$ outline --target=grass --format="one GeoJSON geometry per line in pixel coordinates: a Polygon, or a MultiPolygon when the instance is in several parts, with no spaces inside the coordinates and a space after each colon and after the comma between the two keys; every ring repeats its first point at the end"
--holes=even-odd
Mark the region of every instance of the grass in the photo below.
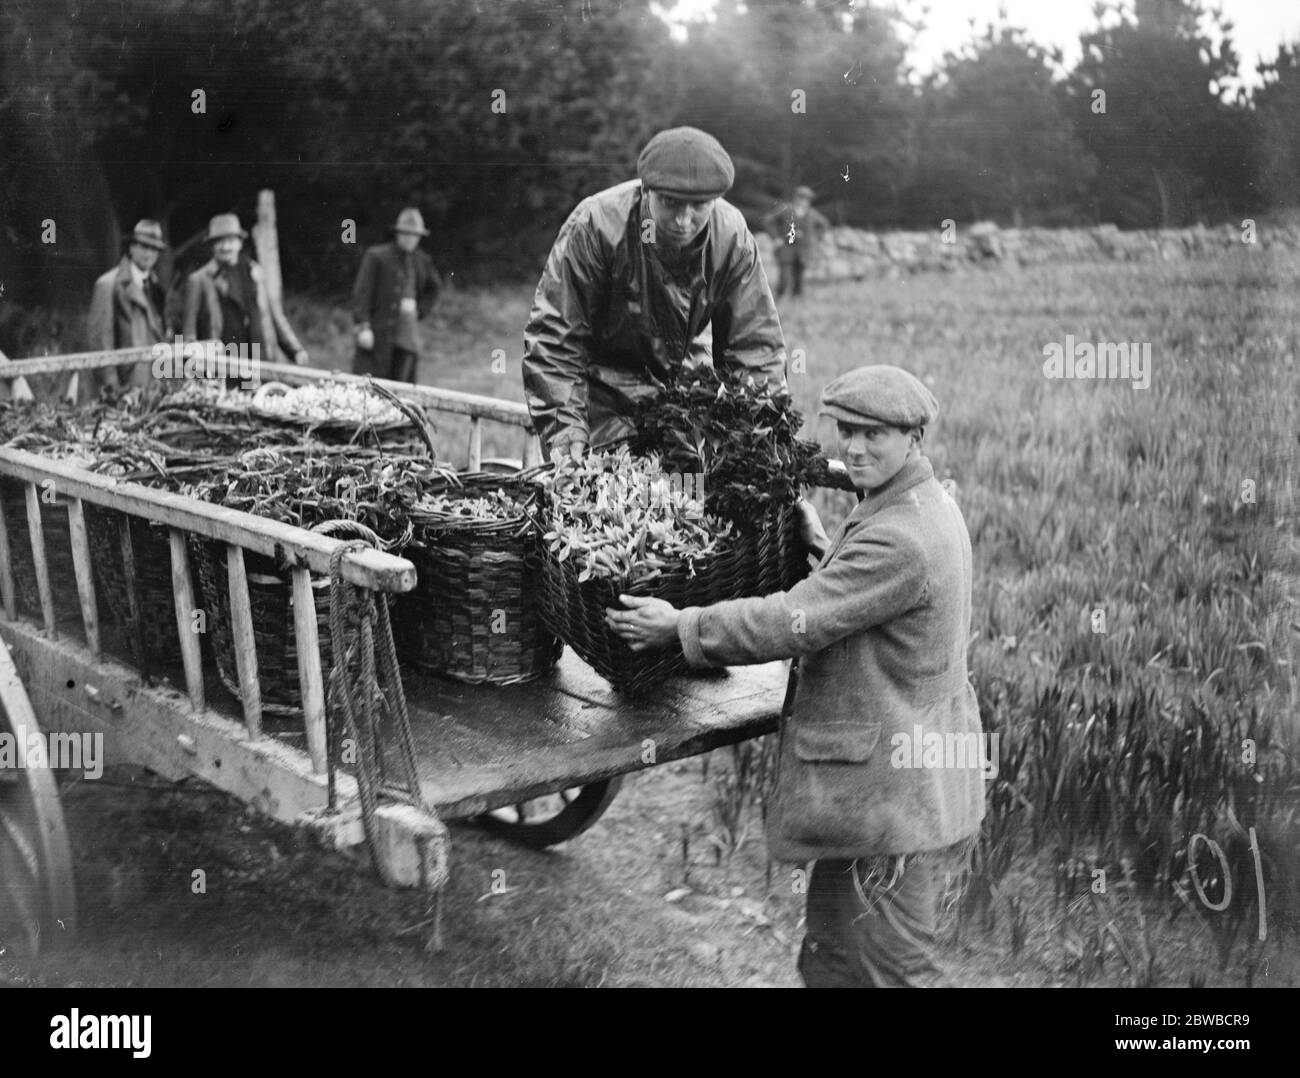
{"type": "MultiPolygon", "coordinates": [[[[975,551],[974,624],[970,661],[986,727],[1003,733],[1001,771],[989,788],[990,811],[973,895],[1007,911],[998,886],[1009,870],[1046,852],[1107,873],[1168,910],[1192,893],[1187,844],[1200,833],[1222,848],[1235,898],[1221,914],[1191,902],[1226,965],[1223,940],[1254,937],[1259,907],[1250,832],[1258,841],[1271,932],[1295,924],[1300,852],[1296,642],[1300,541],[1296,519],[1300,421],[1300,259],[1276,248],[1244,247],[1237,253],[1193,262],[1052,266],[825,286],[782,311],[788,346],[803,355],[807,371],[790,376],[797,401],[812,417],[822,384],[858,363],[895,363],[930,383],[943,407],[925,448],[940,477],[954,480],[975,551]],[[1074,339],[1151,344],[1150,388],[1134,389],[1131,382],[1054,380],[1044,377],[1044,345],[1074,339]]],[[[518,361],[530,294],[523,289],[450,295],[442,305],[426,379],[445,386],[520,400],[518,361]],[[509,357],[505,375],[490,370],[495,348],[509,357]]],[[[715,772],[717,838],[730,849],[742,831],[736,791],[756,786],[746,773],[764,770],[737,755],[715,772]]],[[[1211,846],[1197,842],[1196,866],[1211,902],[1224,893],[1221,867],[1211,846]]],[[[1111,943],[1123,937],[1097,901],[1070,916],[1091,918],[1111,943]]],[[[849,506],[844,495],[818,494],[824,516],[835,521],[849,506]]],[[[1021,947],[1027,914],[1017,899],[1008,915],[1021,947]]],[[[486,452],[518,453],[489,434],[486,452]]],[[[1124,952],[1136,964],[1140,949],[1126,942],[1124,952]]]]}

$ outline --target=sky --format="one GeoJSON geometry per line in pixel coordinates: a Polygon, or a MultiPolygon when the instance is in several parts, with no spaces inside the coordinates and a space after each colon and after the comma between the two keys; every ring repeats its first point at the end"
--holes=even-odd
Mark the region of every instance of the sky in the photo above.
{"type": "MultiPolygon", "coordinates": [[[[1062,49],[1067,66],[1077,60],[1079,33],[1096,26],[1092,11],[1094,0],[899,0],[899,8],[916,14],[928,6],[927,29],[913,40],[911,63],[923,74],[939,66],[946,51],[955,51],[973,36],[969,20],[976,20],[976,30],[981,32],[990,21],[997,21],[999,8],[1006,10],[1010,24],[1025,28],[1030,38],[1045,46],[1056,45],[1062,49]]],[[[1282,42],[1300,42],[1300,0],[1217,0],[1233,27],[1233,38],[1240,63],[1242,81],[1250,87],[1259,84],[1255,69],[1260,58],[1272,60],[1282,42]]],[[[714,0],[677,0],[674,15],[691,17],[709,12],[714,0]]],[[[849,0],[820,0],[824,3],[849,5],[849,0]]],[[[673,10],[673,3],[665,0],[663,7],[673,10]]]]}

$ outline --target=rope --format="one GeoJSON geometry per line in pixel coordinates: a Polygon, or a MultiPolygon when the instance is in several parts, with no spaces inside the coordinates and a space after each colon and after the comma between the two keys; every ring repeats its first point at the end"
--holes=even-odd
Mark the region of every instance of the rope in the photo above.
{"type": "Polygon", "coordinates": [[[342,578],[342,558],[352,550],[374,548],[362,539],[340,543],[330,557],[330,630],[334,661],[329,683],[329,779],[332,806],[339,716],[357,747],[357,779],[365,835],[377,870],[383,874],[375,815],[381,791],[428,811],[419,783],[413,734],[397,661],[387,602],[369,590],[348,584],[342,578]],[[385,715],[394,723],[401,785],[395,788],[386,781],[385,744],[380,722],[385,715]],[[359,672],[353,677],[353,667],[359,664],[359,672]]]}

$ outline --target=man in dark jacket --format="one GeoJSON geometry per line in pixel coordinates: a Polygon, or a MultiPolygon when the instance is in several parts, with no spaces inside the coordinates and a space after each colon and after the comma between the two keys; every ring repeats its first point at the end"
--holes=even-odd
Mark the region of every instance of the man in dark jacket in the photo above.
{"type": "Polygon", "coordinates": [[[764,220],[775,242],[780,274],[777,289],[778,298],[788,294],[797,297],[802,293],[804,271],[816,263],[829,221],[811,205],[815,192],[807,186],[800,186],[795,191],[792,202],[781,206],[764,220]]]}
{"type": "Polygon", "coordinates": [[[559,232],[537,288],[525,336],[523,379],[528,405],[546,453],[581,455],[588,445],[604,445],[634,433],[630,415],[683,362],[707,358],[711,348],[700,336],[711,325],[712,359],[722,371],[744,371],[784,386],[786,350],[777,312],[754,239],[740,211],[722,198],[734,180],[733,164],[720,143],[702,131],[685,126],[661,132],[648,142],[638,159],[638,177],[589,197],[576,207],[559,232]]]}
{"type": "MultiPolygon", "coordinates": [[[[110,350],[135,347],[146,347],[167,340],[168,328],[165,324],[165,293],[154,271],[160,253],[166,249],[161,224],[144,218],[137,223],[125,242],[126,251],[119,264],[95,280],[87,323],[87,346],[93,350],[110,350]]],[[[83,390],[77,396],[83,401],[90,399],[99,385],[124,386],[143,386],[150,380],[150,365],[141,363],[81,372],[79,378],[83,390]]]]}
{"type": "Polygon", "coordinates": [[[949,873],[959,873],[980,830],[985,809],[984,780],[997,770],[996,748],[987,750],[967,665],[972,585],[971,543],[960,509],[939,483],[920,447],[925,427],[937,416],[937,402],[921,382],[895,366],[869,366],[841,375],[823,389],[822,411],[837,420],[840,446],[850,477],[864,497],[830,540],[811,506],[804,504],[804,541],[821,562],[811,575],[787,591],[678,611],[662,599],[621,596],[626,609],[608,611],[609,621],[635,651],[676,645],[693,666],[757,663],[796,657],[781,725],[777,779],[765,821],[769,853],[776,861],[815,862],[806,889],[807,928],[798,970],[809,987],[929,987],[943,976],[936,951],[937,903],[949,873]]]}
{"type": "Polygon", "coordinates": [[[432,259],[418,248],[421,239],[430,234],[418,209],[408,208],[401,211],[393,228],[395,241],[369,248],[365,253],[353,290],[352,304],[356,330],[357,350],[354,373],[411,383],[416,381],[421,344],[418,323],[430,309],[438,294],[440,281],[432,259]]]}

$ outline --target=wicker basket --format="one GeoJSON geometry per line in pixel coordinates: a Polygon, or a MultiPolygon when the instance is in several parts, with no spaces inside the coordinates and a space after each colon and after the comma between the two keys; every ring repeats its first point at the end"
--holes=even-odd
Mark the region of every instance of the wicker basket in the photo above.
{"type": "MultiPolygon", "coordinates": [[[[553,667],[562,652],[562,643],[544,626],[534,577],[540,540],[527,515],[491,521],[412,513],[415,541],[401,553],[417,567],[417,588],[395,600],[394,611],[400,661],[408,665],[471,683],[513,684],[538,678],[553,667]]],[[[436,495],[462,490],[466,497],[479,497],[500,489],[525,501],[539,494],[527,473],[511,476],[477,473],[431,484],[425,492],[436,495]]]]}
{"type": "Polygon", "coordinates": [[[127,654],[138,667],[177,664],[180,654],[172,580],[169,529],[139,517],[87,504],[86,519],[88,538],[95,566],[102,616],[106,616],[121,632],[127,654]],[[132,554],[132,574],[127,573],[121,535],[122,521],[128,522],[132,554]]]}
{"type": "Polygon", "coordinates": [[[556,634],[620,692],[640,695],[672,675],[684,673],[690,668],[678,649],[636,654],[605,622],[606,608],[619,608],[619,592],[665,599],[679,609],[788,589],[808,573],[807,557],[800,536],[795,505],[771,506],[757,525],[711,557],[697,561],[693,575],[684,567],[667,570],[650,582],[623,589],[608,579],[577,580],[581,569],[573,558],[562,562],[544,548],[539,557],[543,619],[556,634]]]}
{"type": "MultiPolygon", "coordinates": [[[[272,558],[245,551],[245,567],[252,615],[263,713],[271,717],[299,718],[303,715],[292,602],[292,571],[280,568],[272,558]]],[[[207,616],[209,638],[221,681],[236,698],[241,698],[228,591],[226,545],[221,542],[190,536],[191,551],[207,616]]],[[[312,579],[322,672],[327,685],[334,657],[330,629],[329,578],[321,576],[312,579]]],[[[325,531],[339,538],[362,537],[378,543],[372,531],[357,523],[332,520],[311,530],[325,531]]],[[[349,646],[355,636],[349,632],[349,646]]]]}
{"type": "MultiPolygon", "coordinates": [[[[60,496],[50,503],[41,499],[41,516],[48,573],[54,600],[56,619],[81,624],[80,605],[72,553],[67,499],[60,496]]],[[[26,614],[39,619],[41,615],[41,606],[29,531],[24,483],[7,477],[0,481],[0,499],[2,499],[17,603],[26,614]]]]}

